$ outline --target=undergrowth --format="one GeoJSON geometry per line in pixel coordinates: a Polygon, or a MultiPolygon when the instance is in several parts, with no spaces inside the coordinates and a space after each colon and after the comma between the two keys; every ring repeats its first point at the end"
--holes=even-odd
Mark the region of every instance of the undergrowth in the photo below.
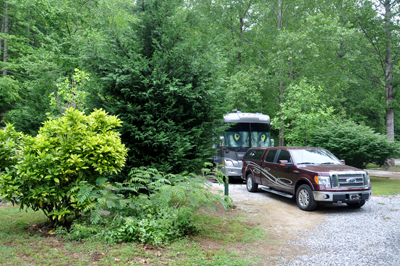
{"type": "Polygon", "coordinates": [[[97,239],[108,243],[121,242],[137,242],[155,245],[167,245],[186,235],[195,234],[200,230],[194,221],[196,210],[202,207],[213,208],[218,202],[226,209],[232,205],[229,197],[217,195],[210,192],[204,178],[187,173],[179,174],[165,174],[155,169],[142,167],[132,169],[126,182],[122,183],[109,183],[106,178],[102,177],[97,180],[95,186],[88,183],[82,182],[82,186],[77,195],[78,203],[89,202],[86,206],[81,217],[73,222],[70,228],[58,227],[55,233],[62,235],[65,239],[79,241],[97,239]]]}

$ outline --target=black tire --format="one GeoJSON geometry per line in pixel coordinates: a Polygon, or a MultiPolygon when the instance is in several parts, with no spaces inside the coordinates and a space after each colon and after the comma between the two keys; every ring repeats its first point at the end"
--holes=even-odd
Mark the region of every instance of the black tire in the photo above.
{"type": "Polygon", "coordinates": [[[247,175],[246,183],[246,187],[249,192],[256,192],[258,189],[258,184],[254,182],[254,178],[252,174],[248,174],[250,175],[247,175]]]}
{"type": "Polygon", "coordinates": [[[347,207],[353,208],[355,209],[360,208],[366,203],[365,200],[362,200],[362,201],[354,203],[345,203],[349,206],[347,207]]]}
{"type": "Polygon", "coordinates": [[[303,184],[297,189],[296,194],[296,200],[298,207],[302,210],[307,211],[311,211],[315,210],[318,205],[318,203],[314,200],[313,196],[313,192],[310,186],[305,184],[303,184]]]}

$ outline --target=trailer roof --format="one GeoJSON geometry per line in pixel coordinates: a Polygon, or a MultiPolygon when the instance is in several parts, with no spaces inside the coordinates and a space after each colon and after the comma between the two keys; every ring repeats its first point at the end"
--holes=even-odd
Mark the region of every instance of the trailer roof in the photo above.
{"type": "Polygon", "coordinates": [[[235,123],[233,122],[240,123],[262,123],[269,124],[270,122],[270,117],[261,113],[243,113],[239,111],[236,112],[227,114],[224,115],[224,121],[227,123],[235,123]]]}

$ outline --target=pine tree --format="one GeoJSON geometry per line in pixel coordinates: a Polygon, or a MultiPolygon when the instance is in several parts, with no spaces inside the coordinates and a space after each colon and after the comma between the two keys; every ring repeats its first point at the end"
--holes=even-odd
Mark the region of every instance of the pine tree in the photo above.
{"type": "Polygon", "coordinates": [[[212,142],[218,131],[216,124],[220,121],[224,112],[222,108],[223,96],[222,73],[226,65],[219,53],[219,49],[201,29],[202,17],[191,9],[184,7],[186,1],[174,0],[165,1],[152,0],[138,2],[133,12],[138,18],[124,30],[112,31],[106,43],[100,43],[86,54],[87,64],[92,70],[92,80],[97,76],[102,88],[98,94],[92,93],[97,99],[97,107],[102,107],[112,114],[116,114],[123,122],[121,137],[129,149],[129,166],[149,165],[164,171],[177,173],[186,170],[193,170],[199,167],[204,160],[212,155],[212,142]]]}

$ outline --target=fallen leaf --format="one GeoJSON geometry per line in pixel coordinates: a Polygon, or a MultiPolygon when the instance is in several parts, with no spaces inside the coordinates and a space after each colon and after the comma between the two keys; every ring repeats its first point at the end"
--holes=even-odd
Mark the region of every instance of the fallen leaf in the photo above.
{"type": "Polygon", "coordinates": [[[115,261],[119,262],[120,260],[121,262],[121,259],[115,258],[115,261]]]}

